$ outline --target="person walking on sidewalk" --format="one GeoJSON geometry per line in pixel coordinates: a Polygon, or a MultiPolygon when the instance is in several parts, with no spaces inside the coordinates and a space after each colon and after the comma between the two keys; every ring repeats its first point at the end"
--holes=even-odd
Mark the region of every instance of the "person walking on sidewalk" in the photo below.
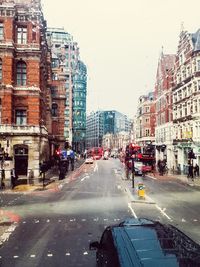
{"type": "Polygon", "coordinates": [[[5,189],[5,171],[3,168],[1,171],[1,188],[2,190],[5,189]]]}
{"type": "Polygon", "coordinates": [[[193,169],[193,165],[190,161],[188,169],[188,176],[187,177],[192,179],[193,182],[194,180],[194,176],[193,169]]]}
{"type": "Polygon", "coordinates": [[[69,156],[70,159],[71,171],[75,170],[74,169],[74,168],[75,154],[71,147],[70,148],[70,158],[69,156]]]}
{"type": "Polygon", "coordinates": [[[199,177],[199,167],[197,163],[194,168],[194,175],[195,177],[199,177]]]}

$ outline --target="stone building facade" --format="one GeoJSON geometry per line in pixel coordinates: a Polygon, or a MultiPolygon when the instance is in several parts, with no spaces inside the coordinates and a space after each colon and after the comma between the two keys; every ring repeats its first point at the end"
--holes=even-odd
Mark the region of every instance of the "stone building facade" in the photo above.
{"type": "MultiPolygon", "coordinates": [[[[49,144],[48,133],[51,134],[51,111],[50,107],[51,101],[49,84],[51,79],[50,70],[50,56],[45,36],[46,22],[41,11],[40,1],[36,0],[32,0],[22,1],[18,0],[14,1],[8,1],[1,0],[0,3],[0,140],[1,154],[5,154],[9,156],[9,161],[5,160],[3,168],[6,170],[13,167],[18,176],[28,175],[29,171],[33,171],[34,176],[38,176],[39,172],[39,163],[47,159],[51,153],[51,145],[49,144]]],[[[11,175],[6,171],[6,176],[11,175]]]]}
{"type": "Polygon", "coordinates": [[[142,147],[142,148],[150,144],[154,145],[155,143],[155,105],[154,96],[153,92],[149,93],[149,94],[141,96],[139,99],[137,110],[137,115],[135,121],[135,141],[138,145],[142,147]]]}
{"type": "Polygon", "coordinates": [[[174,134],[173,139],[175,163],[179,167],[183,173],[187,173],[188,161],[188,154],[192,148],[196,156],[194,163],[196,162],[200,165],[200,151],[199,147],[200,143],[200,29],[195,33],[189,33],[183,29],[179,37],[179,41],[174,68],[174,84],[172,89],[173,99],[173,116],[174,134]]]}

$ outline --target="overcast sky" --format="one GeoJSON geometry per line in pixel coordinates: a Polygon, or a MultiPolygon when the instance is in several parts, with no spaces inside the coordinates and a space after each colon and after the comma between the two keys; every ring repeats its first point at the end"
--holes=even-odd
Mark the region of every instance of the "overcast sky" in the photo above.
{"type": "Polygon", "coordinates": [[[88,111],[100,109],[115,109],[131,117],[135,115],[139,96],[153,90],[154,88],[158,59],[163,45],[165,54],[176,53],[182,22],[187,32],[196,32],[200,26],[200,0],[194,0],[126,0],[58,0],[54,1],[46,0],[41,0],[45,18],[49,27],[64,27],[66,31],[73,35],[74,40],[78,42],[80,49],[80,57],[87,66],[88,72],[88,92],[87,107],[88,111]]]}

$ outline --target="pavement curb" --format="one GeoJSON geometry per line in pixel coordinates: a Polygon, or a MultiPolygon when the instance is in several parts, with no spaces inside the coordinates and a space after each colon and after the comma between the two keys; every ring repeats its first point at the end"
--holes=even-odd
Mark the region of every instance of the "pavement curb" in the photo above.
{"type": "Polygon", "coordinates": [[[130,186],[127,186],[123,180],[124,179],[121,179],[123,186],[124,191],[127,193],[129,198],[132,203],[150,204],[156,204],[156,202],[150,198],[150,197],[146,195],[145,199],[140,199],[138,196],[138,191],[136,187],[134,188],[130,188],[130,186]],[[133,192],[130,191],[134,191],[134,195],[133,196],[133,192]]]}

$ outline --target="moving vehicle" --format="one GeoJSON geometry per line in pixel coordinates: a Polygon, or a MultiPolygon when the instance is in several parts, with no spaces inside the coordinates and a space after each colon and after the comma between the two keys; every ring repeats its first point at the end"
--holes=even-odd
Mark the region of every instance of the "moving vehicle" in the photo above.
{"type": "Polygon", "coordinates": [[[140,168],[134,167],[135,175],[138,176],[142,176],[143,172],[139,169],[140,168]]]}
{"type": "Polygon", "coordinates": [[[94,161],[92,157],[88,157],[87,159],[86,157],[85,163],[88,164],[93,164],[94,161]]]}
{"type": "Polygon", "coordinates": [[[103,233],[100,242],[96,241],[90,243],[90,250],[97,250],[96,254],[97,266],[99,267],[103,266],[112,267],[179,267],[196,267],[200,266],[200,246],[182,232],[172,225],[164,224],[157,221],[142,218],[138,219],[133,218],[129,218],[118,225],[108,226],[103,233]]]}
{"type": "Polygon", "coordinates": [[[134,157],[135,166],[141,170],[142,171],[147,172],[151,172],[153,169],[154,164],[155,166],[155,153],[154,146],[152,145],[148,145],[142,148],[139,146],[134,144],[130,144],[131,150],[134,157]]]}
{"type": "Polygon", "coordinates": [[[109,152],[107,151],[105,151],[103,157],[104,160],[108,160],[109,158],[109,152]]]}
{"type": "Polygon", "coordinates": [[[102,158],[103,154],[103,148],[101,147],[94,147],[90,149],[88,149],[87,154],[88,157],[92,157],[94,160],[98,160],[102,158]]]}

